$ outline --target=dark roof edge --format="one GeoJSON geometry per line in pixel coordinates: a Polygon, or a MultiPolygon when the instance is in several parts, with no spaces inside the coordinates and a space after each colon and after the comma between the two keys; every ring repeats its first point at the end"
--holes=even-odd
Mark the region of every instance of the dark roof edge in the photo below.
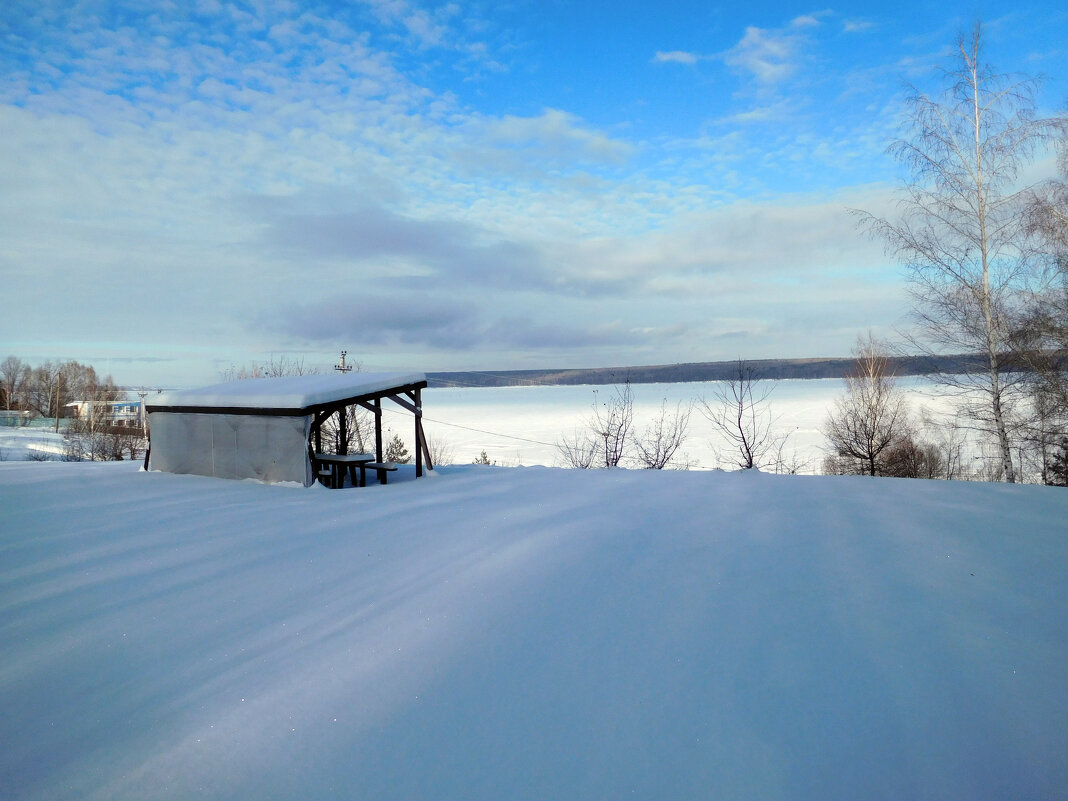
{"type": "Polygon", "coordinates": [[[425,381],[402,385],[381,390],[299,408],[194,406],[177,406],[146,404],[145,409],[147,413],[161,412],[168,413],[199,414],[215,414],[253,416],[304,416],[329,409],[335,409],[363,401],[373,401],[403,392],[427,388],[427,381],[425,381]]]}

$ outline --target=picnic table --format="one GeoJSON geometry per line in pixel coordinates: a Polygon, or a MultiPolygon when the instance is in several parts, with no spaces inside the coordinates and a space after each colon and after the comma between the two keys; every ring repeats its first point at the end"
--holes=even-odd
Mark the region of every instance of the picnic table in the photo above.
{"type": "Polygon", "coordinates": [[[365,486],[365,465],[375,462],[375,454],[338,454],[314,453],[316,476],[320,478],[327,487],[336,489],[344,487],[344,479],[347,471],[352,486],[365,486]],[[356,471],[360,467],[360,478],[357,482],[356,471]]]}
{"type": "Polygon", "coordinates": [[[388,473],[397,471],[397,465],[390,462],[377,462],[373,454],[338,454],[314,453],[314,467],[316,476],[329,488],[339,489],[344,487],[346,471],[349,476],[351,486],[366,487],[366,470],[371,469],[376,470],[379,483],[386,484],[388,473]],[[357,481],[356,472],[359,468],[359,478],[357,481]]]}

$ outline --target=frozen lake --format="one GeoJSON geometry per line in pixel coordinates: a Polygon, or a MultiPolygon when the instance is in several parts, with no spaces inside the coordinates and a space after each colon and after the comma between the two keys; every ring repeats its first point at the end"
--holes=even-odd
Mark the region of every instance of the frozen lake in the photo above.
{"type": "MultiPolygon", "coordinates": [[[[471,463],[484,451],[492,461],[503,466],[561,464],[557,443],[573,435],[592,417],[594,406],[608,404],[618,389],[612,385],[538,386],[487,388],[434,388],[423,391],[424,423],[429,439],[447,452],[447,463],[471,463]]],[[[775,433],[790,435],[783,456],[803,465],[802,472],[817,473],[827,450],[821,428],[835,400],[845,390],[841,379],[767,381],[773,388],[769,401],[775,433]]],[[[699,399],[714,401],[719,382],[635,384],[631,387],[634,405],[634,431],[639,434],[660,415],[662,403],[671,415],[677,404],[693,404],[686,438],[677,461],[689,464],[693,469],[734,468],[729,449],[700,410],[699,399]]],[[[27,429],[0,428],[0,460],[26,460],[31,452],[45,458],[60,458],[63,453],[63,435],[38,427],[27,429]]],[[[938,395],[938,388],[922,378],[912,377],[898,380],[898,386],[906,393],[915,418],[923,407],[936,416],[949,412],[949,403],[938,395]]],[[[398,432],[411,448],[410,416],[385,403],[387,436],[398,432]]]]}
{"type": "MultiPolygon", "coordinates": [[[[470,463],[484,450],[491,459],[502,465],[559,465],[557,443],[591,417],[595,404],[605,404],[615,396],[615,386],[576,386],[536,386],[493,388],[436,388],[424,390],[424,426],[430,440],[444,442],[455,463],[470,463]]],[[[777,432],[790,435],[785,454],[808,464],[804,472],[817,472],[826,452],[821,427],[836,397],[843,393],[844,383],[839,379],[767,381],[774,387],[769,401],[777,432]]],[[[713,401],[719,381],[686,383],[632,385],[635,430],[640,432],[658,416],[663,402],[672,413],[677,403],[688,404],[701,398],[713,401]]],[[[696,404],[690,416],[688,436],[680,452],[697,468],[710,469],[720,464],[716,451],[724,446],[696,404]]],[[[935,413],[943,413],[949,406],[935,394],[936,388],[922,378],[899,379],[898,384],[907,394],[915,413],[923,406],[935,413]]],[[[407,425],[398,419],[394,425],[407,437],[407,425]]]]}

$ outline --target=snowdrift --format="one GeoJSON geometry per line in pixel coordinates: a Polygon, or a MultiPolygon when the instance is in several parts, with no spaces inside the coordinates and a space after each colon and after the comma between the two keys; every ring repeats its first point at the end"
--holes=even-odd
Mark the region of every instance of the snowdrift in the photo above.
{"type": "Polygon", "coordinates": [[[452,467],[423,480],[335,492],[136,471],[128,464],[2,463],[0,469],[0,794],[4,799],[820,799],[1053,799],[1068,794],[1068,597],[1068,492],[1042,487],[741,474],[452,467]]]}

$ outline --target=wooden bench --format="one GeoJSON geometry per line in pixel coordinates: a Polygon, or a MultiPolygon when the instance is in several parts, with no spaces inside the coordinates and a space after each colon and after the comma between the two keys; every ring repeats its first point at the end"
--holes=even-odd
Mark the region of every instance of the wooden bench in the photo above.
{"type": "Polygon", "coordinates": [[[329,488],[336,488],[335,470],[330,465],[325,465],[318,468],[316,472],[318,481],[329,488]]]}
{"type": "Polygon", "coordinates": [[[376,470],[379,483],[384,485],[387,484],[387,476],[389,472],[395,472],[398,468],[397,464],[390,462],[378,462],[371,461],[359,463],[360,473],[360,486],[365,486],[366,482],[366,470],[371,469],[376,470]]]}

